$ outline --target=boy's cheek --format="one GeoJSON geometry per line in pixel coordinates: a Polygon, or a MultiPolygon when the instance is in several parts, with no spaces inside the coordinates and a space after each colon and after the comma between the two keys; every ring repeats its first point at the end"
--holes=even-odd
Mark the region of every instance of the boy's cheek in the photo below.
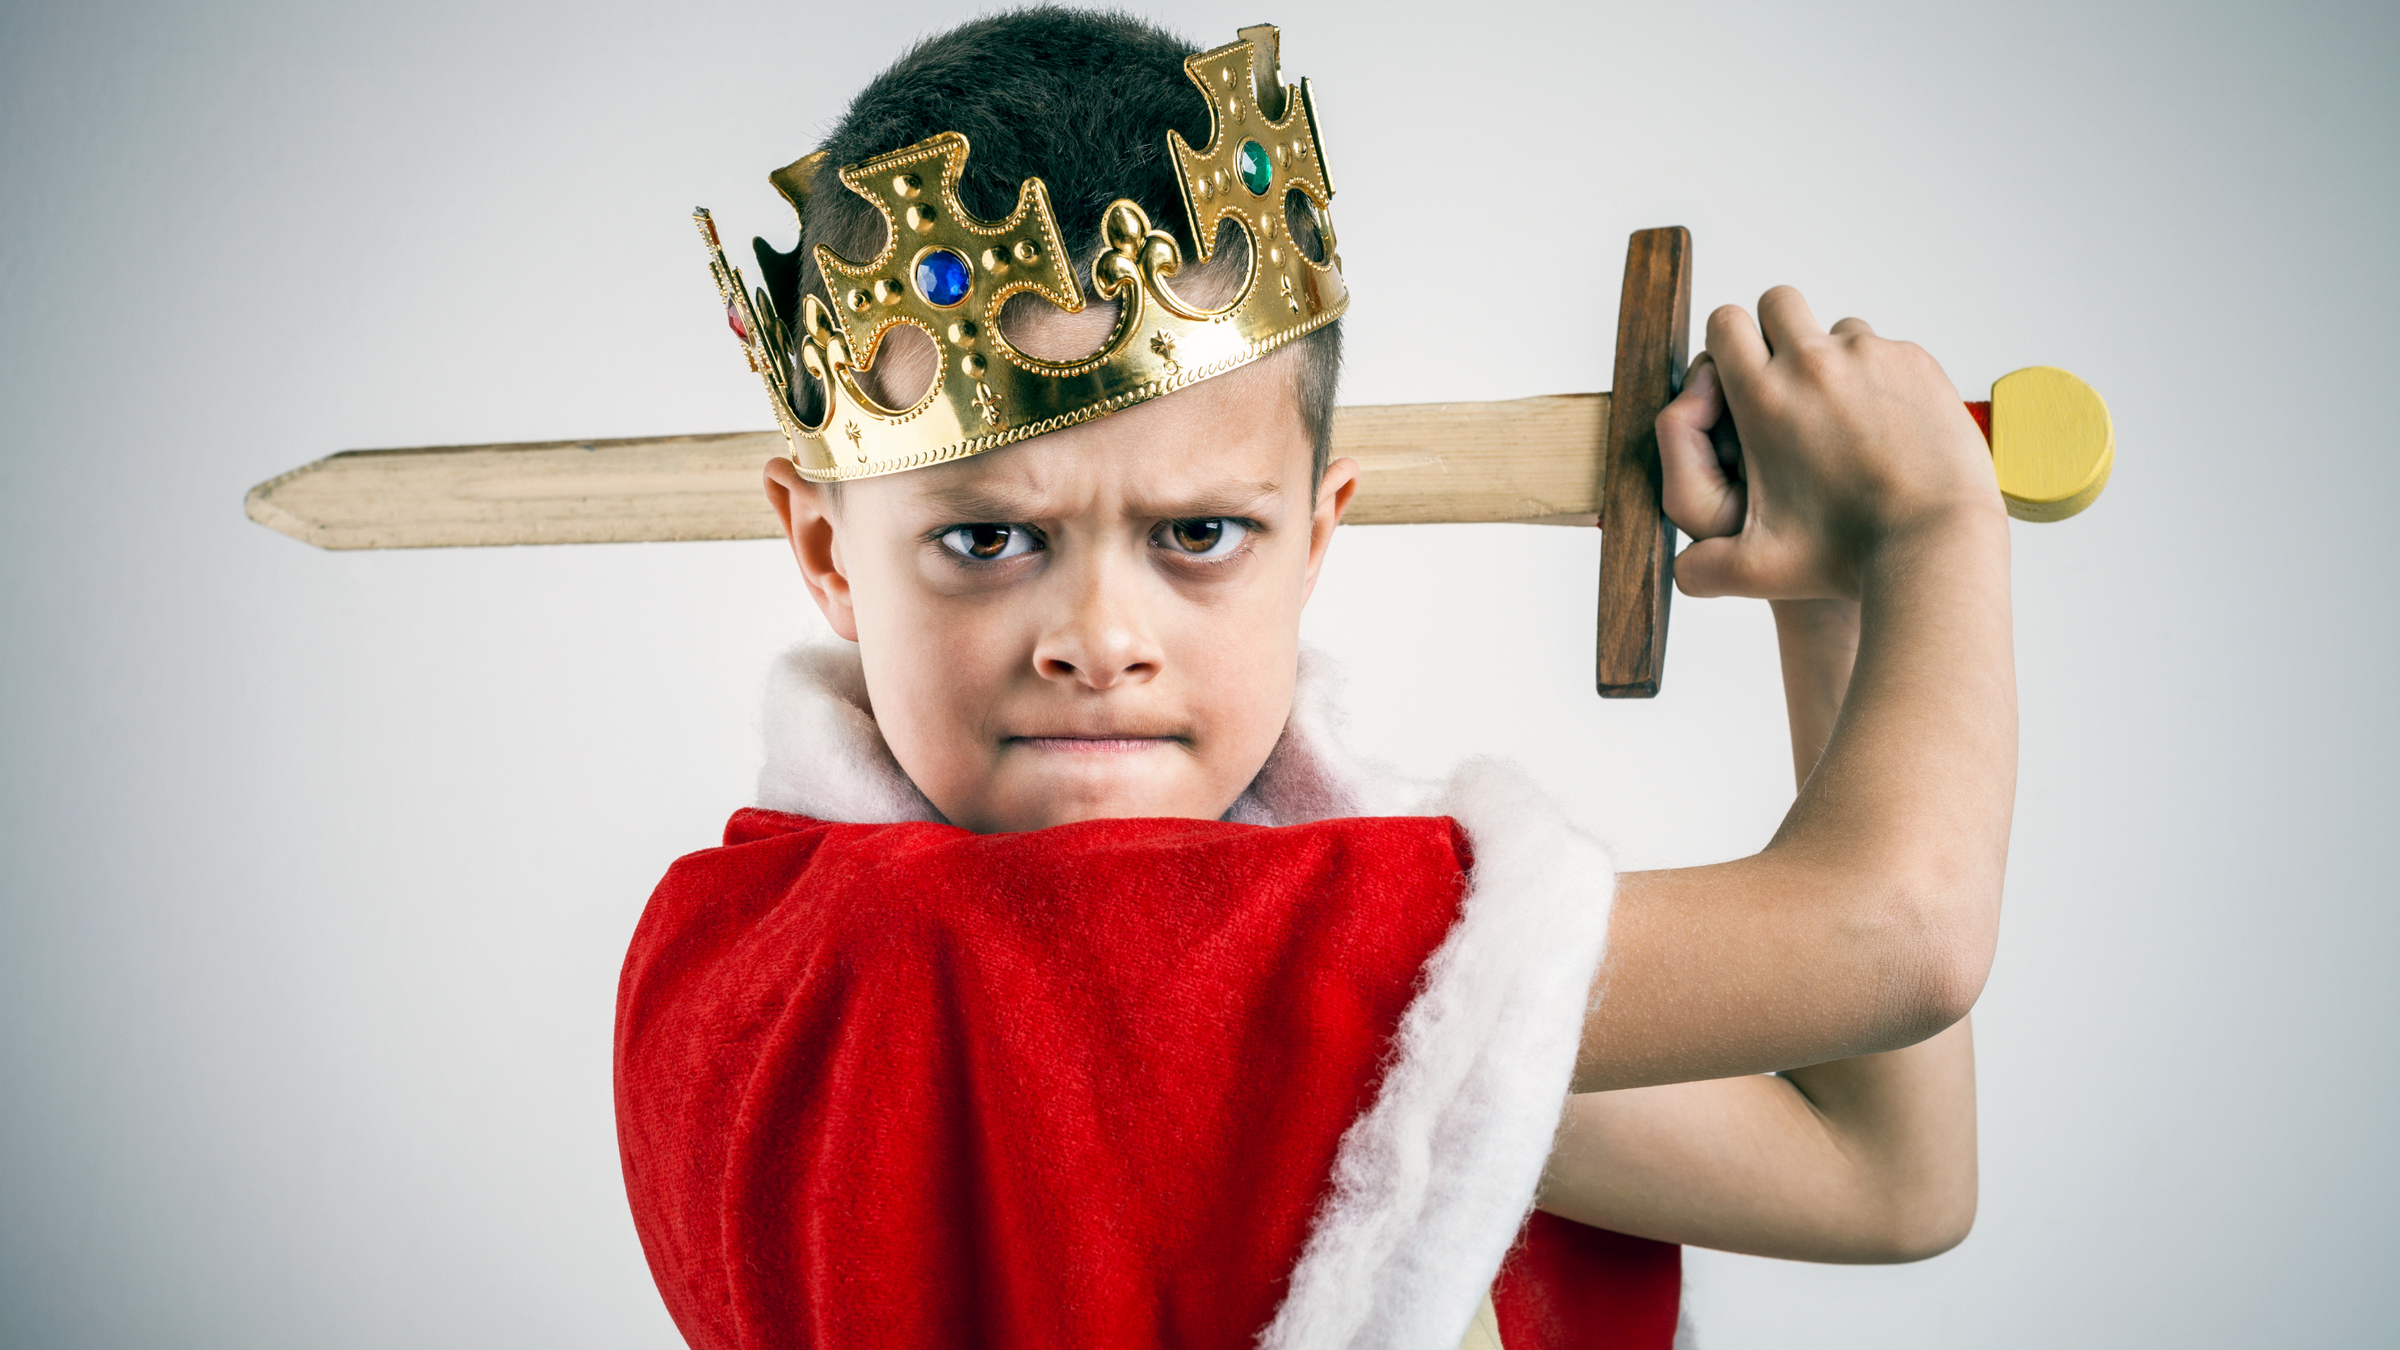
{"type": "Polygon", "coordinates": [[[974,726],[969,709],[944,699],[961,691],[943,689],[935,682],[917,682],[877,692],[878,722],[895,757],[906,774],[946,818],[964,823],[974,820],[990,797],[989,785],[994,776],[996,752],[990,738],[974,726]]]}
{"type": "Polygon", "coordinates": [[[1249,782],[1281,736],[1291,706],[1298,658],[1297,607],[1264,597],[1217,622],[1196,625],[1185,641],[1173,644],[1169,660],[1179,666],[1208,772],[1229,782],[1234,796],[1249,782]]]}
{"type": "Polygon", "coordinates": [[[988,770],[992,736],[987,717],[1018,660],[1011,643],[996,631],[987,607],[949,602],[912,584],[913,577],[862,577],[855,603],[860,652],[874,715],[888,745],[910,776],[939,806],[949,787],[988,770]]]}

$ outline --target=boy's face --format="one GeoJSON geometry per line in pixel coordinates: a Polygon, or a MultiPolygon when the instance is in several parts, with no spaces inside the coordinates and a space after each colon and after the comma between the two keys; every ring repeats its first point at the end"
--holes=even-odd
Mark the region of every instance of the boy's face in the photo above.
{"type": "Polygon", "coordinates": [[[1288,352],[1117,413],[963,461],[844,484],[837,503],[778,459],[769,465],[769,483],[812,594],[837,632],[859,643],[875,719],[899,764],[949,821],[978,832],[1015,831],[1104,816],[1220,817],[1256,775],[1281,734],[1292,702],[1300,614],[1358,474],[1354,461],[1336,460],[1312,493],[1310,444],[1297,412],[1288,352]]]}

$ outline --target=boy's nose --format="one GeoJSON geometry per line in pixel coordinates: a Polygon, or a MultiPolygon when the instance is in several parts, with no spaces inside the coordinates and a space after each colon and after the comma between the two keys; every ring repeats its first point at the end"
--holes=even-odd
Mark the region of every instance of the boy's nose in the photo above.
{"type": "Polygon", "coordinates": [[[1120,604],[1112,604],[1103,587],[1095,587],[1063,622],[1052,627],[1038,642],[1033,656],[1038,673],[1047,680],[1076,682],[1097,691],[1147,681],[1160,673],[1163,655],[1142,624],[1120,604]]]}
{"type": "Polygon", "coordinates": [[[1047,679],[1077,682],[1096,690],[1145,681],[1159,673],[1157,653],[1135,633],[1121,626],[1109,625],[1086,630],[1079,627],[1059,631],[1043,642],[1034,654],[1038,671],[1047,679]]]}

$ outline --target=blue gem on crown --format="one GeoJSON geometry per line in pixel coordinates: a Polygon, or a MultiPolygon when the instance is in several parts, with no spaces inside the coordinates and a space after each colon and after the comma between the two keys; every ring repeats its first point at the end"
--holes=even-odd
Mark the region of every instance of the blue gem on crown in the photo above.
{"type": "Polygon", "coordinates": [[[959,304],[970,290],[971,274],[965,259],[948,249],[932,249],[916,262],[914,277],[917,288],[929,304],[945,308],[959,304]]]}

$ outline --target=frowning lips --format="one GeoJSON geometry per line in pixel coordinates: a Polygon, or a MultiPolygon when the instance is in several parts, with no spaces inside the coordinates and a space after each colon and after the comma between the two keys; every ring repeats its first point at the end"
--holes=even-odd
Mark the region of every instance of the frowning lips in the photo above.
{"type": "Polygon", "coordinates": [[[1104,732],[1071,732],[1048,734],[1014,735],[1003,738],[1004,746],[1050,752],[1106,754],[1135,752],[1189,743],[1185,737],[1167,733],[1114,729],[1104,732]]]}

